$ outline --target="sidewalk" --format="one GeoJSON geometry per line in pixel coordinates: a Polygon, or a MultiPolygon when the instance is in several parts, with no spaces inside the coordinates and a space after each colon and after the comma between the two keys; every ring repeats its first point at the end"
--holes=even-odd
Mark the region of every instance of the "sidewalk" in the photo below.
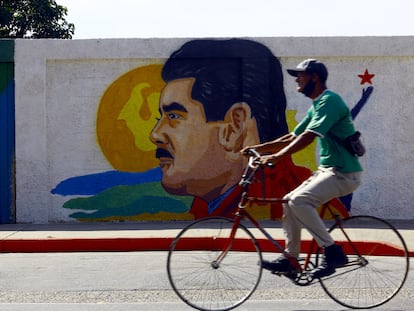
{"type": "MultiPolygon", "coordinates": [[[[52,252],[115,251],[163,251],[168,250],[169,246],[176,235],[188,222],[179,221],[175,222],[148,222],[126,223],[74,223],[39,225],[29,224],[10,224],[0,225],[0,252],[52,252]]],[[[414,221],[390,221],[399,231],[404,238],[410,252],[410,256],[414,258],[414,221]]],[[[283,233],[279,222],[263,222],[264,227],[270,227],[271,234],[278,240],[283,241],[283,233]]]]}

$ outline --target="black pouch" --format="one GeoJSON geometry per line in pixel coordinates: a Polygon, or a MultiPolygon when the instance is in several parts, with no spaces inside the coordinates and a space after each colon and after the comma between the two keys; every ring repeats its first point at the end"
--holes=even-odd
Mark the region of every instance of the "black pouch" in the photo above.
{"type": "Polygon", "coordinates": [[[345,140],[341,140],[336,136],[331,133],[330,134],[330,135],[334,140],[345,148],[348,152],[354,156],[359,157],[360,157],[364,155],[366,151],[365,147],[362,143],[361,139],[361,133],[357,130],[355,133],[345,138],[345,140]]]}
{"type": "Polygon", "coordinates": [[[366,151],[365,147],[362,143],[360,138],[362,134],[358,131],[357,130],[354,134],[347,137],[344,142],[344,146],[352,155],[360,157],[364,155],[366,151]]]}

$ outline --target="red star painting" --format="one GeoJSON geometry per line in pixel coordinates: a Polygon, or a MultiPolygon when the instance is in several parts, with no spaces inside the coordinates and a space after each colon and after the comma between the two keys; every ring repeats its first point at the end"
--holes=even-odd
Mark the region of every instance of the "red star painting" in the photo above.
{"type": "Polygon", "coordinates": [[[373,85],[372,84],[372,80],[375,75],[376,74],[370,74],[367,69],[366,69],[364,73],[365,74],[359,75],[357,76],[362,79],[360,84],[362,85],[366,83],[373,85]]]}

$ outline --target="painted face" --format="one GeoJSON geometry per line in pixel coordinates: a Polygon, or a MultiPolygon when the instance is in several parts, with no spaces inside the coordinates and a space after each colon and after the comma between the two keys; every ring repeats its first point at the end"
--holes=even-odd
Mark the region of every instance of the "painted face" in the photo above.
{"type": "Polygon", "coordinates": [[[191,92],[194,81],[193,77],[170,81],[161,93],[159,108],[161,116],[151,134],[151,140],[157,147],[156,156],[160,161],[160,166],[163,173],[162,184],[166,191],[173,194],[188,195],[204,195],[200,191],[209,192],[218,185],[222,184],[227,171],[225,167],[225,149],[220,145],[218,137],[220,122],[207,122],[202,104],[191,98],[191,92]]]}

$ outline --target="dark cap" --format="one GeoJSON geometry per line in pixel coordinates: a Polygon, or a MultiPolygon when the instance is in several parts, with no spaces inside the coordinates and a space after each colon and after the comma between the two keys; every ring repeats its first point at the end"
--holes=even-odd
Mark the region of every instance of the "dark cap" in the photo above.
{"type": "Polygon", "coordinates": [[[306,59],[297,65],[295,69],[287,69],[287,72],[291,75],[295,77],[297,77],[299,72],[314,73],[316,73],[319,77],[322,82],[326,81],[328,76],[328,72],[326,67],[324,64],[317,60],[313,59],[306,59]]]}

